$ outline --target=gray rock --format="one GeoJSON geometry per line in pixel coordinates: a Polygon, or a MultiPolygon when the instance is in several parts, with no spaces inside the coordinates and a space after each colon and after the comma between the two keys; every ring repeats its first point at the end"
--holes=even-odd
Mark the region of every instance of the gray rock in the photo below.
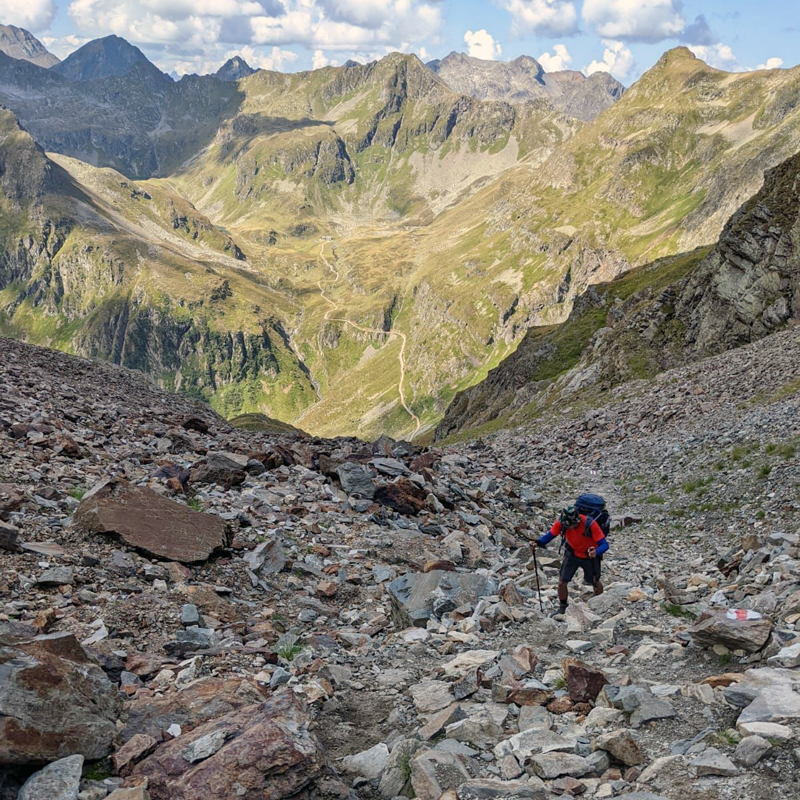
{"type": "Polygon", "coordinates": [[[373,780],[380,777],[386,767],[389,757],[389,749],[385,743],[381,742],[373,747],[342,759],[342,766],[347,771],[361,776],[369,780],[373,780]]]}
{"type": "Polygon", "coordinates": [[[224,730],[218,730],[207,734],[193,741],[183,750],[181,754],[185,761],[192,764],[209,758],[222,748],[227,738],[227,732],[224,730]]]}
{"type": "Polygon", "coordinates": [[[428,573],[407,573],[388,584],[392,618],[397,627],[404,628],[415,626],[424,627],[431,617],[465,604],[474,604],[481,597],[494,594],[497,587],[496,582],[486,576],[475,573],[460,573],[435,570],[428,573]]]}
{"type": "Polygon", "coordinates": [[[178,631],[175,640],[165,643],[164,647],[165,651],[173,655],[177,655],[182,656],[190,652],[209,649],[216,643],[217,639],[214,629],[206,628],[193,627],[178,631]]]}
{"type": "Polygon", "coordinates": [[[467,768],[468,761],[463,756],[435,750],[425,750],[413,757],[410,763],[411,773],[411,783],[417,800],[439,800],[446,791],[455,790],[461,785],[469,781],[472,777],[467,768]]]}
{"type": "Polygon", "coordinates": [[[37,580],[37,584],[41,586],[47,587],[65,585],[72,585],[74,582],[74,570],[70,567],[56,567],[45,570],[37,580]]]}
{"type": "Polygon", "coordinates": [[[189,627],[194,626],[203,628],[204,622],[197,606],[190,604],[184,604],[181,613],[181,624],[185,627],[189,627]]]}
{"type": "Polygon", "coordinates": [[[636,727],[653,720],[663,719],[675,717],[676,713],[674,707],[666,700],[652,696],[641,699],[638,705],[631,715],[630,720],[631,724],[636,727]]]}
{"type": "Polygon", "coordinates": [[[704,753],[690,763],[691,768],[698,777],[712,776],[729,777],[734,776],[739,774],[739,770],[733,762],[723,753],[715,748],[708,748],[704,753]]]}
{"type": "Polygon", "coordinates": [[[696,623],[689,631],[694,641],[699,644],[710,647],[720,644],[733,650],[740,649],[750,653],[754,653],[762,649],[769,639],[773,626],[771,621],[766,618],[751,620],[728,619],[726,610],[703,612],[696,623]]]}
{"type": "Polygon", "coordinates": [[[375,467],[377,471],[390,477],[397,477],[408,474],[410,472],[403,462],[397,459],[391,458],[385,458],[380,457],[372,459],[370,463],[375,467]]]}
{"type": "Polygon", "coordinates": [[[599,736],[593,743],[593,748],[597,750],[603,750],[609,753],[613,758],[627,766],[635,766],[641,764],[644,758],[638,743],[630,730],[617,730],[599,736]]]}
{"type": "Polygon", "coordinates": [[[364,499],[370,500],[374,497],[375,491],[375,487],[371,473],[367,468],[360,464],[353,462],[345,462],[337,467],[337,473],[344,492],[349,495],[356,495],[364,499]]]}
{"type": "Polygon", "coordinates": [[[440,711],[453,703],[454,699],[452,692],[451,684],[443,681],[427,680],[414,685],[409,688],[417,712],[424,714],[440,711]]]}
{"type": "Polygon", "coordinates": [[[386,800],[390,800],[404,793],[404,790],[410,789],[410,780],[409,767],[410,761],[414,754],[421,746],[419,742],[409,739],[401,739],[393,747],[386,762],[378,789],[380,795],[386,800]]]}
{"type": "Polygon", "coordinates": [[[576,777],[582,777],[594,771],[592,764],[585,757],[569,753],[552,752],[534,756],[530,761],[537,776],[547,780],[555,779],[563,776],[576,777]]]}
{"type": "Polygon", "coordinates": [[[490,779],[476,779],[462,784],[457,788],[456,795],[459,800],[548,800],[550,795],[544,785],[538,785],[522,780],[503,781],[490,779]]]}
{"type": "Polygon", "coordinates": [[[736,748],[735,755],[736,760],[745,766],[750,767],[754,766],[773,748],[770,742],[758,735],[754,735],[746,737],[740,741],[736,748]]]}
{"type": "Polygon", "coordinates": [[[18,800],[77,800],[80,786],[80,782],[84,760],[83,755],[72,755],[54,762],[34,774],[25,782],[18,795],[18,800]]]}
{"type": "Polygon", "coordinates": [[[774,722],[778,723],[800,719],[800,695],[788,685],[777,684],[766,688],[741,712],[736,724],[743,724],[753,722],[774,722]]]}

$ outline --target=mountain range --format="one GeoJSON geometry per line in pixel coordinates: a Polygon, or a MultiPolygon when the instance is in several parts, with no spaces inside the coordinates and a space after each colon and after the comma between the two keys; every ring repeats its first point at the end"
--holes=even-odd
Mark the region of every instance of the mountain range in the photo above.
{"type": "MultiPolygon", "coordinates": [[[[736,209],[759,190],[763,175],[799,150],[800,69],[730,74],[711,68],[682,47],[669,52],[627,92],[607,77],[544,72],[533,58],[498,65],[455,54],[428,66],[409,54],[288,75],[228,62],[216,76],[185,76],[175,83],[124,41],[110,37],[86,45],[52,70],[0,54],[0,101],[4,106],[0,147],[3,260],[0,264],[0,333],[141,369],[166,387],[205,398],[227,417],[258,411],[316,433],[413,436],[432,431],[457,395],[436,435],[445,437],[497,419],[510,395],[487,388],[502,370],[512,370],[514,387],[526,381],[511,365],[523,363],[533,341],[545,342],[543,331],[569,331],[593,286],[620,278],[660,287],[671,263],[695,265],[693,251],[705,256],[736,209]],[[483,389],[469,389],[505,360],[483,389]]],[[[583,339],[565,362],[548,366],[548,379],[580,361],[583,339]]],[[[532,401],[514,396],[515,409],[532,401]]]]}

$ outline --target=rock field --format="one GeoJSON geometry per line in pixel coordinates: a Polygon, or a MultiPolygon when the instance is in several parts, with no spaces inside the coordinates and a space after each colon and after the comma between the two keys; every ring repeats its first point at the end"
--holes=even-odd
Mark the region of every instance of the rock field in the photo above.
{"type": "Polygon", "coordinates": [[[543,800],[559,796],[644,800],[787,800],[800,794],[800,329],[792,328],[721,356],[615,389],[593,404],[585,398],[519,429],[445,449],[426,449],[384,438],[372,443],[236,430],[204,405],[162,392],[138,374],[0,338],[0,800],[112,800],[334,798],[449,800],[543,800]],[[581,490],[604,494],[614,519],[600,597],[574,581],[567,613],[553,618],[559,553],[555,542],[539,554],[535,572],[529,544],[581,490]]]}

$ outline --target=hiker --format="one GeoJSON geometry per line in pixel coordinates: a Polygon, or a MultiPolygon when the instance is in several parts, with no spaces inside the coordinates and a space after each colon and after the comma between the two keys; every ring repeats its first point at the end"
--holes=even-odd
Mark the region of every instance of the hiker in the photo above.
{"type": "Polygon", "coordinates": [[[559,609],[556,614],[564,613],[568,604],[568,585],[580,567],[583,571],[585,583],[593,586],[595,595],[602,594],[603,588],[600,578],[600,556],[608,550],[609,545],[602,529],[596,520],[590,520],[575,507],[571,506],[563,510],[549,532],[533,543],[532,548],[544,548],[552,540],[563,533],[565,540],[565,556],[560,570],[558,586],[559,609]]]}

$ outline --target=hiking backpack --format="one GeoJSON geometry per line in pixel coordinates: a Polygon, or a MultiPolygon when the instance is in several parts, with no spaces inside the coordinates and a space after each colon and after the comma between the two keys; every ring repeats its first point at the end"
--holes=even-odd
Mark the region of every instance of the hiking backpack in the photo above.
{"type": "Polygon", "coordinates": [[[587,517],[587,528],[590,527],[592,522],[597,522],[606,537],[610,535],[610,517],[606,507],[606,503],[603,497],[599,495],[590,493],[586,493],[580,495],[575,502],[576,509],[587,517]]]}

